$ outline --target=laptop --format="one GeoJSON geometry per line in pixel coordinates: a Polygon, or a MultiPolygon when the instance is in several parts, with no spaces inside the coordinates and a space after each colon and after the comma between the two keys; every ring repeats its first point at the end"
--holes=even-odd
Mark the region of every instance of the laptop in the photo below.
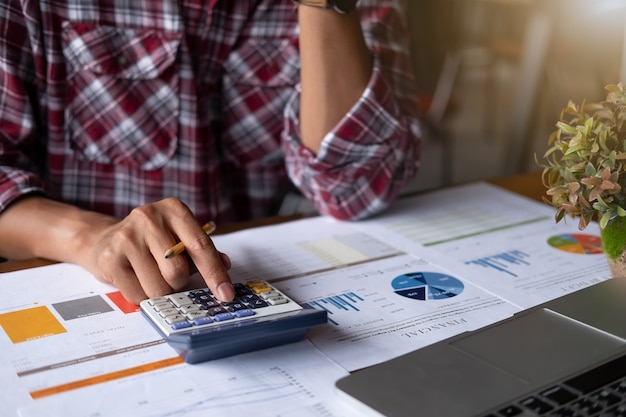
{"type": "Polygon", "coordinates": [[[356,372],[339,380],[336,384],[337,394],[362,415],[382,416],[445,417],[574,416],[626,416],[626,278],[613,278],[519,313],[510,318],[472,332],[467,332],[371,367],[356,372]]]}

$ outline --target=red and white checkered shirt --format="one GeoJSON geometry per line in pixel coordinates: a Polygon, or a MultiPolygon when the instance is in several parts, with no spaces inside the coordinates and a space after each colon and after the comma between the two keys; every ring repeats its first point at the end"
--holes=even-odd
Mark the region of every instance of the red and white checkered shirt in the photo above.
{"type": "MultiPolygon", "coordinates": [[[[375,57],[375,68],[366,91],[344,119],[325,138],[316,156],[302,146],[299,137],[299,62],[297,14],[292,0],[178,0],[144,1],[4,0],[0,5],[0,212],[22,194],[38,193],[91,210],[123,217],[134,207],[173,196],[186,203],[200,220],[233,221],[275,214],[285,194],[296,186],[320,212],[344,219],[359,219],[381,211],[393,200],[418,169],[420,143],[414,89],[403,10],[396,0],[360,1],[364,35],[375,57]]],[[[337,77],[350,77],[338,70],[337,77]]]]}

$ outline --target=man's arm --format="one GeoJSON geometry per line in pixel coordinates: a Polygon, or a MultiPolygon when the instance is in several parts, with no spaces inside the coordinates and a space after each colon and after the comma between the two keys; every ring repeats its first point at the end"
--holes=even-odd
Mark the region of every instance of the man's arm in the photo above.
{"type": "Polygon", "coordinates": [[[40,257],[78,264],[91,272],[100,280],[118,287],[129,302],[136,303],[148,297],[157,297],[182,288],[188,283],[190,268],[186,256],[182,255],[166,260],[163,253],[179,239],[185,243],[186,251],[213,292],[222,300],[231,300],[234,294],[227,271],[230,266],[228,257],[218,252],[210,239],[204,232],[188,208],[177,199],[169,199],[137,208],[123,220],[84,210],[40,196],[24,196],[10,205],[0,216],[0,256],[12,258],[40,257]]]}
{"type": "Polygon", "coordinates": [[[343,16],[331,11],[303,5],[299,5],[301,76],[301,88],[285,109],[286,120],[282,145],[290,178],[320,213],[344,220],[353,220],[366,218],[382,211],[394,200],[419,169],[420,147],[420,133],[414,75],[409,54],[409,40],[404,11],[407,3],[402,0],[360,0],[356,11],[343,16]]]}
{"type": "Polygon", "coordinates": [[[358,11],[354,10],[344,15],[331,10],[325,10],[318,7],[299,5],[301,72],[301,81],[302,87],[300,115],[302,143],[315,154],[324,136],[333,129],[360,98],[370,79],[372,71],[372,57],[363,37],[358,11]]]}

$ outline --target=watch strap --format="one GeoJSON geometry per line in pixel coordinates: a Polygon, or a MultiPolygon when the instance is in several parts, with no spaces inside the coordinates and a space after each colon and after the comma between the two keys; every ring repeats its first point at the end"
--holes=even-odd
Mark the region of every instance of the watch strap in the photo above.
{"type": "Polygon", "coordinates": [[[310,6],[319,7],[325,9],[332,9],[339,13],[344,14],[352,11],[355,7],[358,0],[294,0],[295,3],[303,5],[310,6]]]}
{"type": "Polygon", "coordinates": [[[326,9],[326,8],[330,8],[329,0],[294,0],[295,2],[296,3],[309,6],[320,7],[326,9]]]}

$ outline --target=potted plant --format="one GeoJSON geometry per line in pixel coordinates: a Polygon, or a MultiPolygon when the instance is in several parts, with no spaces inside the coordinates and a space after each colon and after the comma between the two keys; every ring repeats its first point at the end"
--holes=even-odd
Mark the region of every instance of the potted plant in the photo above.
{"type": "Polygon", "coordinates": [[[597,103],[584,103],[577,105],[570,101],[561,114],[560,119],[556,124],[557,130],[550,135],[548,143],[549,148],[544,155],[543,162],[536,161],[543,169],[542,178],[547,190],[544,200],[557,209],[554,219],[558,222],[567,216],[579,218],[579,229],[583,231],[592,220],[599,223],[604,250],[613,276],[626,276],[626,95],[622,83],[605,87],[608,92],[605,100],[597,103]]]}

